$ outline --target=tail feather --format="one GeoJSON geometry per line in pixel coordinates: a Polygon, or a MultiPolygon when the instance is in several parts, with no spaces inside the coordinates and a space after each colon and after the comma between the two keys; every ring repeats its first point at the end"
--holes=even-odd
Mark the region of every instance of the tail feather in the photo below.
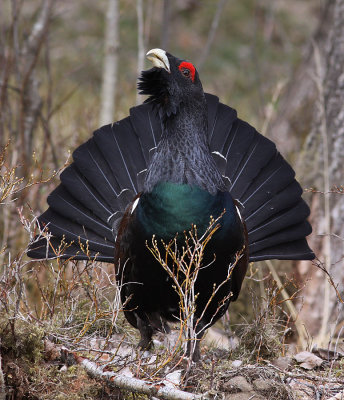
{"type": "Polygon", "coordinates": [[[255,260],[256,255],[259,251],[259,259],[272,258],[271,253],[279,256],[276,258],[293,259],[297,257],[312,259],[314,255],[304,238],[311,233],[311,226],[306,220],[309,214],[309,209],[305,202],[301,199],[302,189],[295,179],[295,172],[278,152],[274,143],[260,134],[247,123],[236,118],[235,111],[226,106],[219,104],[216,109],[214,130],[211,135],[211,151],[219,152],[226,158],[227,162],[225,175],[230,179],[231,185],[229,189],[233,197],[243,205],[242,214],[247,226],[248,232],[250,261],[255,260]],[[285,243],[294,243],[296,247],[290,245],[285,243]]]}
{"type": "Polygon", "coordinates": [[[279,213],[280,211],[288,209],[298,203],[301,197],[302,190],[299,184],[294,180],[290,184],[280,191],[271,195],[267,195],[266,199],[258,203],[256,208],[255,205],[249,204],[245,201],[242,203],[244,208],[246,226],[249,231],[253,230],[255,226],[258,226],[268,219],[272,216],[279,213]]]}
{"type": "Polygon", "coordinates": [[[111,129],[111,135],[106,131],[104,126],[100,132],[96,132],[94,138],[100,151],[108,162],[113,173],[118,181],[122,190],[125,188],[129,189],[136,193],[138,192],[138,181],[137,176],[139,171],[146,168],[146,162],[144,156],[143,150],[135,132],[130,118],[126,118],[118,123],[112,124],[111,129]],[[117,151],[121,156],[114,161],[114,157],[117,151]],[[123,177],[119,171],[122,170],[123,177]]]}
{"type": "MultiPolygon", "coordinates": [[[[63,249],[63,257],[79,259],[96,258],[100,261],[114,262],[114,244],[119,221],[127,205],[141,189],[145,172],[154,148],[158,145],[162,132],[161,121],[157,112],[149,103],[130,109],[130,116],[114,124],[105,126],[96,131],[91,139],[73,152],[74,161],[61,175],[61,184],[48,198],[49,209],[39,219],[40,226],[46,226],[53,236],[48,251],[50,257],[54,255],[62,237],[73,244],[63,249]]],[[[287,259],[312,259],[314,255],[308,246],[305,238],[312,230],[306,219],[309,213],[308,207],[301,198],[302,189],[295,179],[295,172],[277,151],[274,143],[261,135],[247,123],[238,119],[235,110],[219,102],[216,96],[206,94],[208,110],[208,130],[210,149],[214,156],[225,158],[224,173],[230,180],[230,192],[243,206],[242,213],[248,229],[250,261],[274,258],[287,259]]],[[[43,240],[32,245],[28,254],[35,258],[46,257],[47,247],[43,240]]]]}
{"type": "Polygon", "coordinates": [[[258,140],[254,133],[254,129],[252,128],[246,123],[238,119],[236,119],[229,133],[223,138],[225,139],[223,148],[222,153],[227,160],[227,170],[230,178],[233,182],[233,177],[235,177],[243,158],[251,144],[254,140],[258,140]]]}
{"type": "Polygon", "coordinates": [[[219,98],[216,96],[210,94],[206,94],[207,105],[208,115],[208,133],[209,141],[210,143],[214,130],[216,121],[217,113],[217,109],[219,106],[219,98]]]}
{"type": "Polygon", "coordinates": [[[130,119],[132,127],[137,137],[144,156],[145,162],[145,166],[142,165],[141,170],[145,169],[149,163],[150,157],[150,150],[157,147],[158,144],[161,137],[162,131],[161,122],[157,114],[157,110],[153,109],[151,105],[147,104],[144,104],[138,107],[134,107],[130,109],[130,119]]]}
{"type": "MultiPolygon", "coordinates": [[[[306,220],[296,225],[280,230],[269,236],[265,237],[258,241],[249,243],[250,257],[256,252],[264,249],[268,254],[271,247],[279,247],[276,245],[284,244],[288,242],[292,242],[303,238],[311,233],[311,229],[310,225],[306,220]]],[[[311,252],[304,251],[310,248],[306,247],[303,252],[307,253],[311,253],[311,252]]],[[[293,255],[292,251],[289,255],[293,255]]]]}
{"type": "MultiPolygon", "coordinates": [[[[251,179],[250,185],[244,193],[240,196],[240,200],[245,208],[245,212],[247,212],[247,218],[252,218],[252,213],[254,216],[254,211],[260,208],[262,204],[266,203],[275,196],[281,193],[286,188],[290,186],[294,182],[298,183],[294,180],[295,174],[293,170],[287,162],[282,157],[279,153],[275,153],[275,157],[261,170],[256,172],[258,175],[251,179]]],[[[302,190],[297,183],[298,190],[290,193],[286,193],[286,197],[292,197],[297,194],[297,198],[301,197],[302,190]]],[[[279,195],[279,200],[283,200],[283,196],[279,195]]]]}
{"type": "Polygon", "coordinates": [[[82,227],[83,225],[86,230],[90,229],[95,232],[113,242],[114,239],[112,230],[107,223],[100,219],[93,213],[72,196],[69,193],[62,185],[59,185],[51,194],[48,198],[48,203],[51,209],[60,215],[62,215],[69,220],[74,221],[82,227]]]}
{"type": "Polygon", "coordinates": [[[287,260],[310,260],[314,259],[314,253],[309,249],[307,240],[304,238],[298,240],[290,241],[274,246],[270,246],[262,250],[258,250],[254,251],[254,253],[250,255],[250,262],[272,259],[287,260]]]}
{"type": "Polygon", "coordinates": [[[265,237],[270,237],[268,236],[278,233],[282,229],[288,228],[304,221],[309,215],[309,209],[305,202],[301,198],[298,203],[293,207],[279,212],[272,215],[267,219],[263,221],[260,225],[256,226],[248,231],[250,243],[260,240],[265,237]]]}
{"type": "Polygon", "coordinates": [[[135,152],[134,154],[129,153],[132,148],[131,141],[127,135],[127,124],[118,123],[106,126],[95,133],[94,138],[102,155],[109,165],[116,180],[121,190],[125,188],[133,190],[135,194],[137,191],[137,171],[136,164],[132,163],[133,157],[138,156],[138,163],[140,162],[139,153],[135,152]],[[125,145],[123,145],[123,140],[125,141],[125,145]]]}
{"type": "Polygon", "coordinates": [[[89,182],[95,186],[102,187],[101,191],[109,207],[112,201],[118,196],[122,189],[110,165],[103,155],[96,143],[94,138],[92,138],[73,152],[73,157],[74,163],[81,175],[87,178],[89,182]]]}
{"type": "MultiPolygon", "coordinates": [[[[89,209],[103,221],[106,222],[116,209],[109,204],[110,199],[114,201],[117,199],[113,196],[107,198],[108,202],[103,200],[102,196],[100,196],[98,192],[84,176],[79,171],[74,163],[72,165],[65,169],[61,175],[61,181],[64,187],[73,197],[77,198],[79,202],[81,202],[83,206],[89,209]]],[[[49,197],[51,202],[54,195],[52,193],[49,197]]],[[[100,177],[98,177],[98,180],[94,182],[99,182],[100,177]]]]}
{"type": "Polygon", "coordinates": [[[208,132],[210,147],[211,149],[215,149],[224,155],[225,150],[224,149],[225,143],[223,139],[228,137],[229,133],[231,132],[232,126],[235,122],[237,118],[237,114],[235,110],[219,102],[213,99],[214,96],[210,96],[206,95],[208,107],[208,132]]]}
{"type": "MultiPolygon", "coordinates": [[[[86,230],[86,228],[69,219],[66,218],[49,208],[47,211],[40,216],[39,220],[41,227],[46,228],[53,236],[61,239],[65,237],[65,243],[70,243],[72,242],[77,245],[80,243],[86,247],[88,247],[94,251],[106,255],[111,255],[113,256],[114,244],[98,234],[89,229],[86,230]]],[[[86,254],[84,259],[88,258],[86,254]]]]}
{"type": "MultiPolygon", "coordinates": [[[[262,169],[268,164],[270,160],[274,158],[276,154],[276,146],[270,141],[266,140],[263,136],[259,135],[251,143],[244,156],[239,162],[235,171],[230,169],[227,167],[226,173],[229,177],[232,183],[230,191],[235,198],[241,199],[254,180],[258,177],[262,169]],[[233,171],[231,175],[231,171],[233,171]]],[[[231,158],[231,154],[229,153],[228,157],[231,158]]]]}

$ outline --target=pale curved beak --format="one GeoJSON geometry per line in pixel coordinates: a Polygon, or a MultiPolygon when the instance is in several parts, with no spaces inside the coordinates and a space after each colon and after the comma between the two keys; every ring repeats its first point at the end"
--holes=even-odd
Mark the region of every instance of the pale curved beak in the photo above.
{"type": "Polygon", "coordinates": [[[166,54],[166,51],[163,50],[158,48],[156,48],[148,51],[146,55],[149,60],[153,63],[153,66],[164,69],[168,72],[170,73],[170,66],[169,61],[166,54]]]}

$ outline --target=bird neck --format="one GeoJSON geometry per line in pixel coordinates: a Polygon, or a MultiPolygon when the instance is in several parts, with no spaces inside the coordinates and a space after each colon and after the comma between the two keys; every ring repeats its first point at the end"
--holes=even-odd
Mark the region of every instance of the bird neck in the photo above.
{"type": "Polygon", "coordinates": [[[160,141],[148,167],[144,191],[151,192],[156,184],[163,182],[194,185],[214,194],[219,190],[225,190],[223,179],[217,168],[210,151],[207,134],[208,128],[208,119],[206,102],[203,94],[202,97],[194,99],[192,102],[188,101],[181,102],[176,113],[163,119],[163,133],[160,141]]]}

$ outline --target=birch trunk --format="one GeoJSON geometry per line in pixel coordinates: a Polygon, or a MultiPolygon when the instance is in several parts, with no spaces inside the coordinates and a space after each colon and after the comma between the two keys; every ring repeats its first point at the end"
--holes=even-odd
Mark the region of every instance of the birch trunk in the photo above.
{"type": "Polygon", "coordinates": [[[108,0],[108,8],[106,18],[106,25],[104,53],[105,53],[102,81],[101,98],[101,102],[99,122],[100,126],[114,122],[115,101],[117,81],[118,60],[119,42],[119,15],[118,0],[108,0]]]}
{"type": "MultiPolygon", "coordinates": [[[[344,0],[330,0],[325,7],[322,20],[304,62],[297,73],[282,102],[279,115],[270,127],[270,137],[277,141],[284,151],[294,156],[297,175],[303,187],[317,189],[308,196],[312,211],[310,219],[313,227],[313,232],[309,239],[310,245],[325,268],[331,275],[339,293],[344,291],[344,194],[330,192],[332,187],[344,184],[344,48],[344,0]]],[[[335,291],[324,272],[307,261],[301,261],[294,264],[300,285],[306,284],[301,294],[299,319],[304,323],[309,334],[321,346],[327,345],[329,341],[341,333],[344,319],[344,307],[338,299],[335,291]]]]}
{"type": "MultiPolygon", "coordinates": [[[[137,72],[137,76],[139,77],[144,67],[145,52],[144,43],[145,43],[144,36],[144,28],[143,5],[143,0],[137,0],[137,11],[138,33],[138,55],[137,72]]],[[[144,96],[140,95],[137,91],[136,104],[138,105],[142,103],[144,96]]]]}

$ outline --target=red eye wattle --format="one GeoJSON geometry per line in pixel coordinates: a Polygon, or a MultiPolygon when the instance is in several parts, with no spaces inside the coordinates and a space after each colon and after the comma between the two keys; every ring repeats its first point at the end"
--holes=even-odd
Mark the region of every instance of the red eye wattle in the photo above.
{"type": "Polygon", "coordinates": [[[192,63],[186,62],[182,62],[178,67],[182,74],[187,77],[191,77],[191,79],[194,83],[195,73],[195,68],[192,63]]]}

